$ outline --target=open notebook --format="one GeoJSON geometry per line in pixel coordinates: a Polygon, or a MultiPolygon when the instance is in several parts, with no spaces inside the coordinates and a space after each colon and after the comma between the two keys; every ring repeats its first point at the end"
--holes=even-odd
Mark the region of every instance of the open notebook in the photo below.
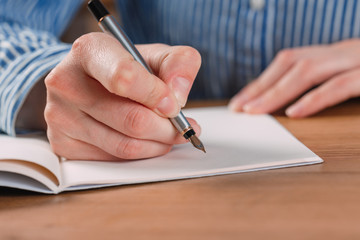
{"type": "Polygon", "coordinates": [[[46,193],[58,193],[64,191],[94,188],[106,186],[141,183],[208,176],[270,169],[321,163],[321,159],[295,138],[272,117],[268,115],[250,115],[238,113],[232,113],[224,107],[185,109],[184,114],[197,120],[202,128],[201,138],[207,150],[206,154],[193,148],[192,144],[186,144],[175,146],[170,153],[164,156],[144,160],[120,162],[80,161],[59,161],[58,157],[52,152],[48,142],[40,137],[26,137],[16,138],[0,135],[0,186],[4,186],[46,193]]]}

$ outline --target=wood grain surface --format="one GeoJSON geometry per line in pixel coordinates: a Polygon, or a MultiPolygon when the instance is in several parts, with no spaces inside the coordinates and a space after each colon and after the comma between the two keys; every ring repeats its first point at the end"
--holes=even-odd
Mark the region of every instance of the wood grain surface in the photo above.
{"type": "MultiPolygon", "coordinates": [[[[64,193],[57,195],[44,195],[0,187],[0,239],[360,239],[360,99],[355,99],[322,112],[312,117],[304,119],[288,119],[280,112],[275,114],[276,118],[301,141],[324,160],[323,164],[308,166],[194,179],[116,187],[93,190],[64,193]]],[[[194,102],[192,106],[214,105],[214,102],[194,102]]]]}

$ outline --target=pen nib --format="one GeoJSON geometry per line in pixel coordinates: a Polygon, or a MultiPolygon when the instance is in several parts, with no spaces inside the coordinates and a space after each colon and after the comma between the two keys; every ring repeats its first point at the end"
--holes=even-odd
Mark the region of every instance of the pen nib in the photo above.
{"type": "Polygon", "coordinates": [[[206,151],[203,144],[202,143],[199,139],[199,138],[196,137],[196,135],[192,135],[189,139],[189,140],[195,148],[196,148],[204,152],[205,154],[206,152],[206,151]]]}

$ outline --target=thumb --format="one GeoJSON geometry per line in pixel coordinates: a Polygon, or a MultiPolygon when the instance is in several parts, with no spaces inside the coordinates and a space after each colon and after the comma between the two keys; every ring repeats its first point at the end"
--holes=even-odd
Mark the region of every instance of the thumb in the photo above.
{"type": "Polygon", "coordinates": [[[155,74],[166,83],[173,92],[177,99],[180,106],[185,106],[190,90],[201,65],[201,57],[198,51],[192,47],[184,46],[170,46],[163,44],[150,44],[148,45],[137,45],[138,49],[155,74]]]}

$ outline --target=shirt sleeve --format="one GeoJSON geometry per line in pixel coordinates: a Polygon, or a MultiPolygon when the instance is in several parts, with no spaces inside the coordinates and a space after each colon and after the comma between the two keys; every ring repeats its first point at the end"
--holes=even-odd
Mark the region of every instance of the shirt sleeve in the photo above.
{"type": "MultiPolygon", "coordinates": [[[[44,78],[45,75],[61,61],[68,52],[72,45],[62,43],[58,40],[65,30],[80,7],[85,4],[83,0],[63,0],[59,1],[37,0],[26,1],[22,0],[0,0],[0,109],[0,132],[14,136],[18,131],[15,127],[16,118],[28,94],[39,80],[44,78]]],[[[33,104],[30,108],[35,109],[33,104]]]]}
{"type": "Polygon", "coordinates": [[[15,127],[15,123],[16,117],[27,95],[34,85],[40,79],[62,60],[71,48],[70,44],[61,43],[52,33],[46,31],[34,30],[30,28],[14,22],[4,21],[0,23],[0,131],[13,136],[16,134],[15,127]]]}

